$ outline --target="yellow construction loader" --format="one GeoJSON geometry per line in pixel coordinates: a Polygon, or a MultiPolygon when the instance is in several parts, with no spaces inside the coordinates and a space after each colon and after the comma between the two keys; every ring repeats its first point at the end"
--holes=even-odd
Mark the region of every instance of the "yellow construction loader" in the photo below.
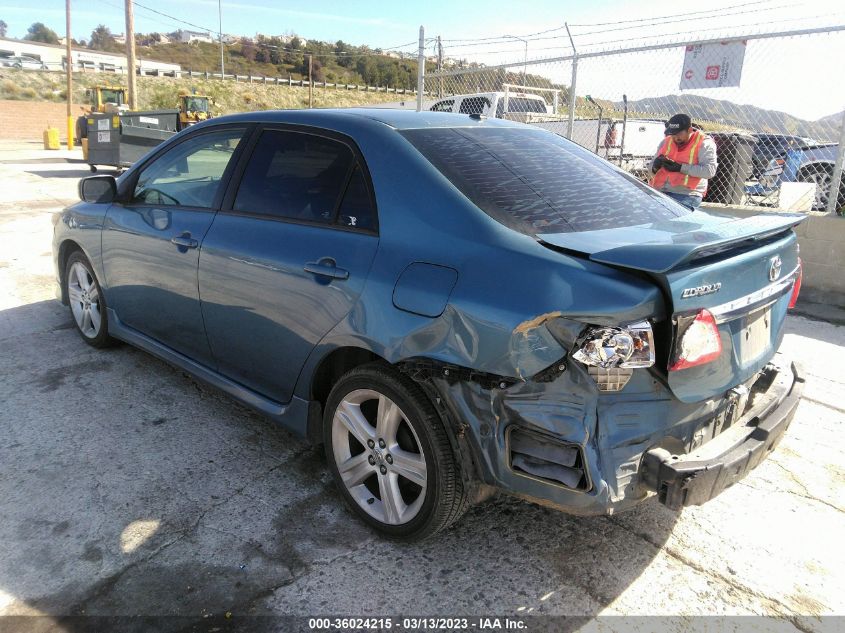
{"type": "Polygon", "coordinates": [[[183,95],[179,97],[179,130],[184,129],[189,126],[213,117],[210,108],[211,99],[207,96],[190,94],[192,95],[183,95]]]}
{"type": "Polygon", "coordinates": [[[85,93],[90,103],[90,108],[83,108],[83,114],[78,117],[76,123],[76,133],[77,143],[81,143],[82,139],[87,138],[87,126],[86,119],[92,112],[103,113],[109,112],[118,113],[128,110],[127,99],[127,89],[123,87],[98,85],[87,89],[85,93]]]}

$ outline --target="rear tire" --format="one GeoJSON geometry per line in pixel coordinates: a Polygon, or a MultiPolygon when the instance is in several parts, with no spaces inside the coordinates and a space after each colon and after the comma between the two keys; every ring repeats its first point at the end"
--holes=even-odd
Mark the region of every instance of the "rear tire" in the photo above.
{"type": "Polygon", "coordinates": [[[362,520],[385,536],[396,540],[413,541],[424,539],[448,527],[464,513],[468,505],[468,492],[464,485],[459,464],[442,420],[422,390],[408,377],[379,362],[361,366],[345,374],[332,389],[326,405],[323,422],[323,434],[328,464],[342,497],[362,520]]]}

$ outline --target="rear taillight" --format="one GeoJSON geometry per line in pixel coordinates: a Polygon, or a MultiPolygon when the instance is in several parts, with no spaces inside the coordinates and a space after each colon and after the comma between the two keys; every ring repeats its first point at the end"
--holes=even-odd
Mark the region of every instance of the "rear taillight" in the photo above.
{"type": "Polygon", "coordinates": [[[655,357],[653,331],[647,320],[621,327],[598,327],[588,329],[576,343],[577,350],[573,353],[573,358],[584,365],[599,367],[604,369],[617,368],[647,368],[653,366],[655,357]]]}
{"type": "Polygon", "coordinates": [[[797,302],[799,296],[802,283],[803,273],[803,267],[800,258],[798,260],[798,273],[796,278],[794,282],[791,297],[788,306],[789,309],[794,308],[797,302]]]}
{"type": "Polygon", "coordinates": [[[674,361],[670,367],[670,371],[677,371],[708,363],[718,358],[722,351],[721,339],[715,319],[709,311],[701,309],[683,333],[678,344],[674,361]]]}

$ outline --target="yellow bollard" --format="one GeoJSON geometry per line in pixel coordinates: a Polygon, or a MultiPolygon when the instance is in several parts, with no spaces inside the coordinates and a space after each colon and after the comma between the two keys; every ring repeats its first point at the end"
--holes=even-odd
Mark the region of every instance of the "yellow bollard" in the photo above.
{"type": "Polygon", "coordinates": [[[67,129],[67,150],[74,150],[75,125],[75,121],[73,116],[68,116],[67,129]]]}
{"type": "Polygon", "coordinates": [[[48,126],[49,127],[43,131],[43,142],[45,150],[60,150],[59,135],[58,129],[48,126]]]}

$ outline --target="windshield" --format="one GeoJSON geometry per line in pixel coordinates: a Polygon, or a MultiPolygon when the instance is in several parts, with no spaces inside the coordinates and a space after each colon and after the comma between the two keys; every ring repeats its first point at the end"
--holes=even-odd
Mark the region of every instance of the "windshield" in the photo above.
{"type": "Polygon", "coordinates": [[[193,112],[208,112],[208,104],[207,99],[203,98],[186,98],[186,110],[193,112]]]}
{"type": "Polygon", "coordinates": [[[101,91],[102,103],[113,103],[119,105],[123,105],[123,101],[122,99],[123,95],[122,91],[109,89],[104,89],[101,91]]]}
{"type": "Polygon", "coordinates": [[[504,225],[528,235],[605,229],[644,224],[686,215],[690,211],[585,149],[550,132],[527,127],[521,128],[443,128],[408,130],[401,132],[440,172],[480,209],[504,225]]]}

